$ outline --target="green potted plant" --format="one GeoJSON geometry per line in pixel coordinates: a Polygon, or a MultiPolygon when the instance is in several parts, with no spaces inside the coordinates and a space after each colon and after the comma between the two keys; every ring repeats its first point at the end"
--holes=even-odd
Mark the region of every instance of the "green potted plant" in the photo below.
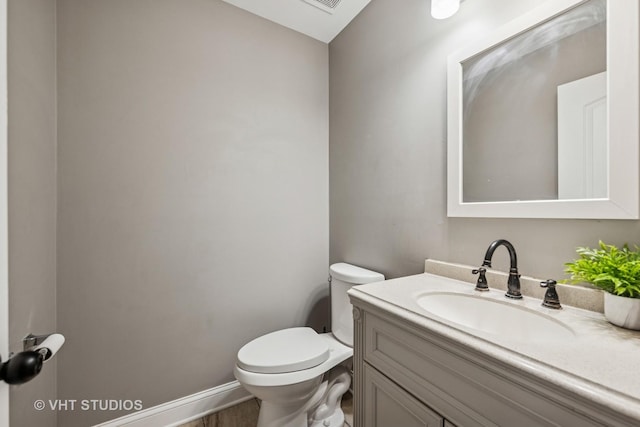
{"type": "Polygon", "coordinates": [[[640,249],[636,245],[632,251],[626,244],[621,248],[600,241],[597,249],[582,247],[575,249],[580,258],[565,264],[565,272],[571,275],[568,283],[577,283],[586,282],[605,291],[604,306],[604,314],[608,321],[615,325],[629,329],[640,330],[640,249]]]}

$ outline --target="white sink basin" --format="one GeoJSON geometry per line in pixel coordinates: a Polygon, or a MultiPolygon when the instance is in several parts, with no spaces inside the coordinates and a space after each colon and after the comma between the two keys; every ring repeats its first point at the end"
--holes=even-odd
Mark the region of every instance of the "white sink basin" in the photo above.
{"type": "Polygon", "coordinates": [[[575,337],[573,330],[559,321],[533,310],[520,305],[516,302],[502,301],[474,295],[444,292],[421,294],[417,299],[417,304],[423,309],[429,313],[448,322],[488,334],[508,337],[512,339],[542,342],[571,339],[575,337]]]}

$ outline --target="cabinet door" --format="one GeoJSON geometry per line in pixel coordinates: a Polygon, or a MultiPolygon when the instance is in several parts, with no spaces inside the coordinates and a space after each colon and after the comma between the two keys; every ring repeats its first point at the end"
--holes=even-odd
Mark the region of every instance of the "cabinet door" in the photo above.
{"type": "Polygon", "coordinates": [[[364,425],[368,427],[443,427],[444,419],[439,415],[392,382],[369,365],[364,363],[364,386],[365,390],[364,409],[364,425]]]}

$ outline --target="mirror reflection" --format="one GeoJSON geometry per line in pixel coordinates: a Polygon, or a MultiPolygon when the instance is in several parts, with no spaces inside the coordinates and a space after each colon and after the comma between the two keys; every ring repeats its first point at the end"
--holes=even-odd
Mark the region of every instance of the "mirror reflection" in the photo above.
{"type": "Polygon", "coordinates": [[[463,95],[462,151],[463,157],[463,202],[479,202],[606,198],[608,169],[606,86],[606,0],[590,0],[566,12],[467,60],[462,63],[463,95]]]}

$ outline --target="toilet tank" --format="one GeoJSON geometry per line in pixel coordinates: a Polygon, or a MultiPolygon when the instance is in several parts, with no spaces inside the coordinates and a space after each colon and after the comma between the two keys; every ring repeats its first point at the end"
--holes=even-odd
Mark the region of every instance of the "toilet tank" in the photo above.
{"type": "Polygon", "coordinates": [[[352,309],[347,292],[352,286],[385,280],[385,276],[379,273],[356,266],[344,263],[337,263],[330,266],[331,317],[332,331],[333,335],[340,341],[346,345],[353,347],[353,324],[352,309]]]}

